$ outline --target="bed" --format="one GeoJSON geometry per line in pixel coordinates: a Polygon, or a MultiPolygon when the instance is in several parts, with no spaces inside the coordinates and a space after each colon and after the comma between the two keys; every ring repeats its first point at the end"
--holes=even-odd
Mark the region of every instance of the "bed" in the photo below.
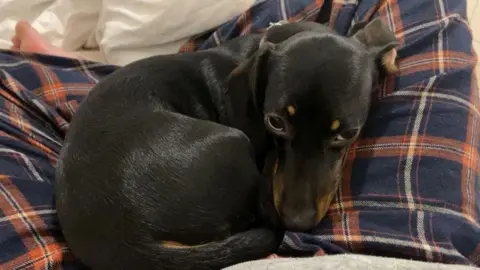
{"type": "MultiPolygon", "coordinates": [[[[238,36],[263,30],[271,23],[283,20],[311,20],[324,8],[329,7],[328,25],[341,34],[346,34],[353,23],[381,17],[395,33],[401,44],[398,52],[399,74],[385,78],[381,89],[375,93],[369,119],[360,138],[347,153],[342,183],[325,219],[310,234],[287,232],[280,250],[287,254],[310,254],[312,258],[290,259],[272,255],[269,259],[233,266],[229,269],[437,269],[470,269],[480,266],[480,164],[478,160],[480,148],[480,101],[475,70],[477,58],[472,46],[472,35],[466,16],[466,0],[267,0],[245,1],[237,0],[211,1],[211,5],[194,1],[138,1],[129,9],[119,9],[120,1],[37,1],[35,5],[26,0],[0,1],[0,18],[5,18],[0,25],[0,46],[8,47],[14,21],[21,17],[10,11],[22,5],[30,7],[27,19],[54,43],[70,50],[96,50],[104,61],[120,66],[149,55],[203,50],[238,36]],[[188,18],[189,23],[180,23],[178,18],[188,18]],[[184,6],[196,8],[187,12],[184,6]]],[[[9,252],[0,252],[0,270],[29,265],[39,269],[76,269],[76,262],[63,239],[56,222],[50,182],[37,180],[51,178],[63,136],[82,96],[104,75],[116,67],[90,62],[48,60],[33,56],[28,60],[48,63],[47,73],[58,80],[55,85],[32,86],[28,83],[20,83],[22,63],[13,61],[13,52],[0,54],[1,69],[3,73],[1,89],[14,95],[1,95],[12,117],[1,123],[13,126],[15,136],[0,135],[5,148],[4,159],[0,159],[0,250],[10,247],[9,252]],[[35,133],[36,143],[25,147],[31,137],[24,125],[47,118],[53,127],[43,133],[35,133]],[[25,172],[32,169],[24,164],[45,165],[34,176],[25,172]],[[82,95],[69,89],[69,84],[83,89],[82,95]],[[8,169],[16,166],[25,170],[19,172],[8,169]],[[28,114],[18,114],[28,106],[28,114]],[[10,201],[22,202],[14,208],[10,201]],[[75,76],[64,74],[76,70],[75,76]]],[[[43,73],[30,71],[38,81],[46,81],[43,73]]],[[[44,127],[44,122],[38,122],[37,127],[44,127]]]]}

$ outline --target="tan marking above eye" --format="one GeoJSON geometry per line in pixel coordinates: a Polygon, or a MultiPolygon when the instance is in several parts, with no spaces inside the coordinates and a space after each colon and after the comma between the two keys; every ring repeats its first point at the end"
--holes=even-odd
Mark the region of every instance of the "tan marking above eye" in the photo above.
{"type": "Polygon", "coordinates": [[[334,120],[333,122],[332,120],[331,126],[331,130],[333,131],[337,130],[340,126],[340,121],[338,120],[334,120]]]}
{"type": "Polygon", "coordinates": [[[288,107],[287,105],[287,110],[290,116],[294,116],[296,112],[296,110],[294,106],[290,105],[288,107]]]}

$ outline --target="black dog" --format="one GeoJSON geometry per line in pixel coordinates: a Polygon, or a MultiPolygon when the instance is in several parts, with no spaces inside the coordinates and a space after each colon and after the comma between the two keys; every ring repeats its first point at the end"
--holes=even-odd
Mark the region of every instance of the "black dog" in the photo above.
{"type": "Polygon", "coordinates": [[[323,215],[338,182],[337,174],[342,153],[356,137],[366,118],[372,86],[377,80],[380,62],[396,45],[395,39],[379,20],[359,28],[351,38],[340,37],[321,25],[312,23],[297,23],[272,27],[266,34],[242,37],[210,50],[193,53],[154,57],[131,64],[112,74],[94,88],[80,107],[71,123],[57,167],[56,202],[59,220],[65,237],[73,253],[85,264],[96,269],[217,269],[241,262],[261,258],[275,251],[281,240],[282,232],[275,230],[277,211],[285,228],[295,230],[312,229],[318,218],[323,215]],[[279,156],[274,189],[259,172],[271,147],[279,156]],[[273,204],[273,189],[277,200],[273,204]]]}

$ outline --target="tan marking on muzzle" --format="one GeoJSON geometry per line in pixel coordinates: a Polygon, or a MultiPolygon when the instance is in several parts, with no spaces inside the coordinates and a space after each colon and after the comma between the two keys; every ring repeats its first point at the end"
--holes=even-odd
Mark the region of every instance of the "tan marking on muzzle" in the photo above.
{"type": "Polygon", "coordinates": [[[335,195],[336,190],[333,190],[326,198],[322,198],[322,199],[318,201],[317,206],[317,211],[316,220],[317,224],[323,219],[328,211],[330,205],[333,199],[334,193],[335,195]]]}
{"type": "Polygon", "coordinates": [[[279,211],[279,207],[280,205],[283,192],[283,183],[281,177],[282,176],[277,175],[278,163],[278,158],[275,162],[273,169],[273,193],[274,205],[278,213],[279,211]]]}
{"type": "Polygon", "coordinates": [[[333,131],[337,130],[340,126],[340,121],[338,120],[334,120],[333,122],[332,120],[331,126],[331,130],[333,131]]]}
{"type": "Polygon", "coordinates": [[[287,107],[287,110],[290,116],[294,116],[296,112],[296,110],[294,106],[290,105],[287,107]]]}
{"type": "Polygon", "coordinates": [[[327,213],[329,208],[340,185],[341,178],[342,174],[342,170],[345,157],[345,155],[343,155],[343,157],[335,162],[333,169],[332,169],[334,181],[332,186],[328,187],[330,188],[329,193],[321,198],[320,199],[317,203],[317,214],[316,218],[317,224],[324,218],[327,213]]]}
{"type": "Polygon", "coordinates": [[[397,57],[397,51],[396,49],[392,49],[384,54],[382,58],[382,63],[388,73],[395,73],[399,70],[395,62],[397,57]]]}
{"type": "Polygon", "coordinates": [[[276,159],[272,170],[272,175],[276,175],[278,167],[278,159],[276,159]]]}

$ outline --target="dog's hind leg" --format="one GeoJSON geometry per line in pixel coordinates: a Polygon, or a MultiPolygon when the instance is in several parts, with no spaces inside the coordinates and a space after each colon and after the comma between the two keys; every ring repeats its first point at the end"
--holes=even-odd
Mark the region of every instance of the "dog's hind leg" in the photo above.
{"type": "Polygon", "coordinates": [[[282,235],[265,228],[254,229],[234,235],[222,241],[215,242],[194,246],[189,246],[174,242],[163,242],[156,244],[150,244],[136,249],[130,254],[131,258],[125,258],[125,263],[119,264],[124,266],[124,269],[145,269],[168,270],[189,270],[193,269],[204,270],[211,269],[215,270],[220,269],[247,261],[265,258],[276,251],[282,239],[282,235]]]}

